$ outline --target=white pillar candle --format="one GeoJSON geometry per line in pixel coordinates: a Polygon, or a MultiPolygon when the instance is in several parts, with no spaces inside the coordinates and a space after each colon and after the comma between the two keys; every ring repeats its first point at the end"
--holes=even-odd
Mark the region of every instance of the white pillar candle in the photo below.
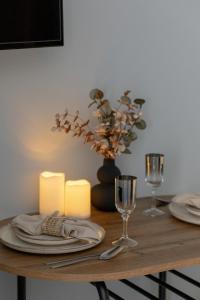
{"type": "Polygon", "coordinates": [[[44,172],[40,174],[40,187],[39,204],[39,208],[40,214],[50,214],[56,211],[59,211],[60,215],[64,215],[64,194],[65,178],[65,174],[63,173],[44,172]]]}
{"type": "Polygon", "coordinates": [[[91,214],[91,188],[90,183],[86,180],[77,180],[75,181],[67,181],[65,185],[65,215],[71,217],[76,217],[84,219],[85,218],[89,218],[91,214]]]}

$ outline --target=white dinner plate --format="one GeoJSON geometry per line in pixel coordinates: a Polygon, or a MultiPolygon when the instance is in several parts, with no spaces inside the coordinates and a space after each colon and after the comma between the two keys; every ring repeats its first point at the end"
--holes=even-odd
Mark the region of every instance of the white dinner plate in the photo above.
{"type": "Polygon", "coordinates": [[[60,237],[45,235],[31,236],[21,230],[17,228],[13,228],[14,231],[16,236],[21,240],[31,244],[42,245],[49,246],[53,246],[64,245],[78,242],[78,239],[74,238],[69,238],[65,239],[61,237],[60,237]]]}
{"type": "Polygon", "coordinates": [[[200,209],[192,206],[190,205],[186,205],[186,208],[188,212],[196,216],[199,216],[200,218],[200,209]]]}
{"type": "Polygon", "coordinates": [[[185,205],[174,203],[176,202],[173,202],[169,204],[169,209],[172,215],[178,219],[179,219],[186,222],[198,225],[200,225],[200,217],[192,214],[188,211],[185,205]]]}
{"type": "Polygon", "coordinates": [[[64,245],[57,245],[52,246],[48,245],[47,246],[43,245],[31,244],[24,241],[23,241],[16,236],[11,226],[12,225],[7,225],[2,228],[0,232],[0,238],[2,243],[6,246],[15,250],[17,250],[23,252],[38,254],[60,254],[71,253],[85,250],[96,246],[101,243],[105,236],[105,232],[103,228],[100,226],[96,224],[95,225],[99,236],[99,240],[95,240],[93,243],[83,241],[79,241],[75,243],[72,243],[64,245]]]}

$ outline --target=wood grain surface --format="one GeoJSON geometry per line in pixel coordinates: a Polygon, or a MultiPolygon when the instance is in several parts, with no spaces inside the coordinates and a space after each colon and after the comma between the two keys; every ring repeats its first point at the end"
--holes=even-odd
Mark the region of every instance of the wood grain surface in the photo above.
{"type": "MultiPolygon", "coordinates": [[[[0,244],[0,270],[19,275],[33,278],[64,281],[80,281],[84,282],[93,281],[115,280],[140,276],[168,270],[196,265],[200,264],[200,227],[196,225],[192,225],[175,219],[170,214],[167,207],[161,209],[167,211],[165,215],[154,218],[143,216],[142,211],[149,206],[149,198],[140,198],[137,202],[137,207],[135,211],[132,215],[129,222],[129,235],[138,241],[138,246],[123,253],[111,260],[107,261],[101,261],[95,260],[59,269],[54,270],[45,265],[45,262],[80,256],[82,254],[98,253],[110,247],[113,240],[115,240],[121,235],[122,227],[121,216],[117,213],[109,213],[93,210],[91,220],[103,226],[106,231],[106,236],[102,244],[95,248],[74,254],[58,255],[35,255],[22,253],[8,248],[0,244]]],[[[0,222],[0,228],[11,220],[7,219],[0,222]]]]}

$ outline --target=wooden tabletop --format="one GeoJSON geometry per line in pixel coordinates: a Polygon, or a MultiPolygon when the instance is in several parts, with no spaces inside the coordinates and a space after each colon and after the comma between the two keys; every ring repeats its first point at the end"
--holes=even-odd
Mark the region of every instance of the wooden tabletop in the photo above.
{"type": "MultiPolygon", "coordinates": [[[[22,253],[12,250],[0,244],[0,270],[27,277],[42,279],[65,281],[100,281],[115,280],[134,277],[151,274],[176,268],[180,268],[200,264],[200,226],[193,225],[177,220],[170,215],[167,207],[163,208],[167,214],[154,218],[143,216],[142,211],[149,206],[149,199],[145,198],[140,198],[137,202],[137,207],[135,211],[132,215],[129,222],[129,235],[138,241],[138,246],[124,253],[109,261],[101,261],[95,260],[59,269],[50,269],[43,263],[59,259],[76,257],[82,254],[98,253],[110,247],[112,241],[117,239],[121,235],[122,227],[121,216],[117,213],[107,213],[94,210],[91,220],[103,226],[106,231],[106,235],[105,240],[100,245],[95,248],[74,254],[58,255],[34,255],[22,253]]],[[[4,220],[0,222],[0,227],[8,223],[10,220],[4,220]]]]}

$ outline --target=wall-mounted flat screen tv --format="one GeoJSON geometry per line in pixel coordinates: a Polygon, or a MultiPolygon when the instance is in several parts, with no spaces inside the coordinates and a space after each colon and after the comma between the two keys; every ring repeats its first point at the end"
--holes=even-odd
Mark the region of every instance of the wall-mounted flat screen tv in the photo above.
{"type": "Polygon", "coordinates": [[[64,44],[63,39],[63,4],[62,0],[2,0],[0,6],[0,49],[8,49],[27,48],[38,47],[57,46],[61,46],[64,44]]]}

